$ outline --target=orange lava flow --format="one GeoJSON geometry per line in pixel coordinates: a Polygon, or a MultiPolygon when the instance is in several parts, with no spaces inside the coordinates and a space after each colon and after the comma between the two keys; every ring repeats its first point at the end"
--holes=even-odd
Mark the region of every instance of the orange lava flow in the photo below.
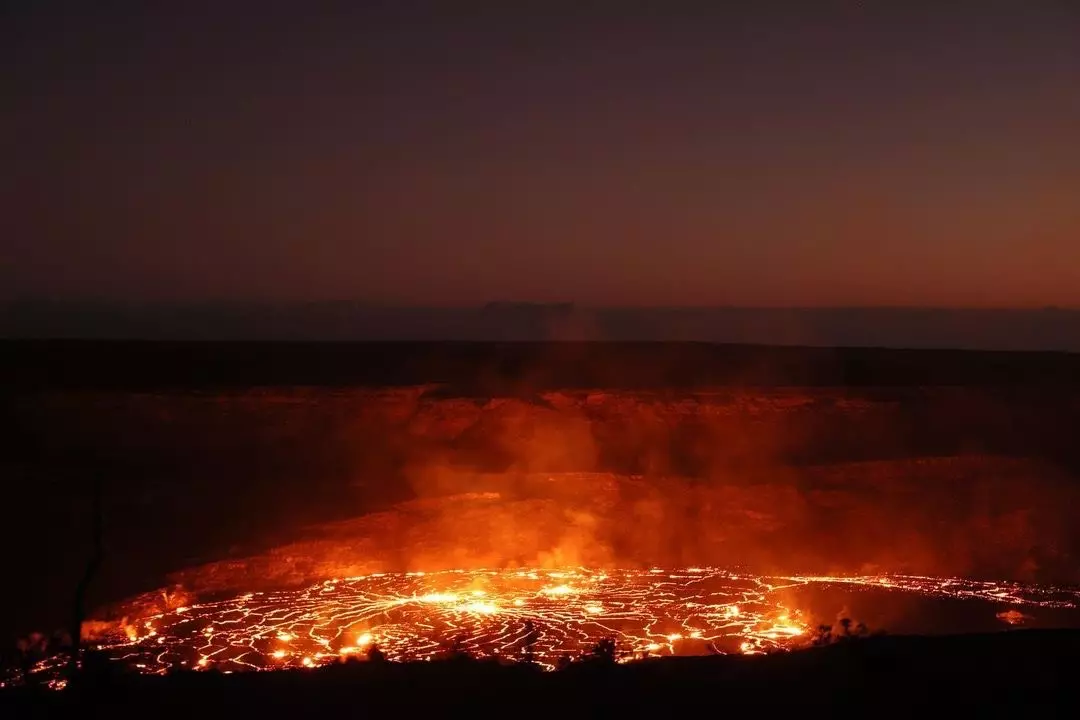
{"type": "Polygon", "coordinates": [[[707,568],[600,571],[581,568],[565,570],[462,570],[431,573],[390,573],[329,580],[298,590],[253,593],[181,607],[115,629],[115,637],[103,638],[97,647],[117,661],[144,673],[165,673],[172,669],[264,670],[317,667],[352,657],[362,658],[376,645],[389,661],[431,660],[445,655],[450,646],[474,656],[516,661],[528,658],[549,669],[594,647],[601,639],[614,638],[622,660],[654,655],[769,652],[805,645],[812,633],[808,618],[779,602],[785,590],[814,585],[853,585],[958,599],[977,599],[1014,606],[1073,608],[1080,606],[1077,592],[1016,584],[911,576],[816,576],[760,577],[707,568]]]}
{"type": "Polygon", "coordinates": [[[214,667],[225,670],[313,667],[364,653],[374,644],[391,660],[428,660],[441,656],[452,642],[469,654],[519,660],[528,653],[539,665],[554,669],[561,658],[578,656],[604,638],[613,637],[627,657],[657,654],[724,652],[758,652],[782,647],[808,630],[795,613],[769,599],[776,587],[757,579],[700,569],[681,571],[574,571],[450,571],[434,573],[380,574],[328,581],[302,590],[247,594],[224,601],[199,604],[146,619],[119,642],[102,646],[115,657],[150,673],[177,666],[214,667]]]}

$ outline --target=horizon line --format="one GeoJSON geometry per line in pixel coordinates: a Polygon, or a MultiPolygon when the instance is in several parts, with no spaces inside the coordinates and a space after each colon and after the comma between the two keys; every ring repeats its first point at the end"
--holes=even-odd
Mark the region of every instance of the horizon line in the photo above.
{"type": "Polygon", "coordinates": [[[609,311],[844,311],[997,312],[1080,312],[1080,305],[1045,304],[1035,305],[865,304],[661,304],[588,304],[571,301],[495,300],[466,304],[426,304],[349,299],[293,300],[231,299],[171,299],[142,301],[121,299],[19,298],[0,301],[0,309],[34,306],[70,307],[87,306],[134,309],[222,307],[252,307],[273,308],[288,307],[351,306],[362,309],[383,310],[471,311],[490,309],[494,306],[528,309],[565,309],[602,312],[609,311]]]}

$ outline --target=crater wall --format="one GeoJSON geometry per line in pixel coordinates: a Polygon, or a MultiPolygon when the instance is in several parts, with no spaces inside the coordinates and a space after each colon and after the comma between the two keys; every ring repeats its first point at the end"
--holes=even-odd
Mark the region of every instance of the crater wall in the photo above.
{"type": "Polygon", "coordinates": [[[380,389],[278,387],[207,392],[48,392],[20,395],[5,402],[5,474],[15,500],[12,562],[37,607],[65,607],[85,560],[89,531],[87,479],[94,473],[106,479],[108,553],[95,593],[102,602],[163,584],[171,576],[208,587],[243,581],[289,582],[350,568],[421,568],[470,564],[747,564],[768,571],[895,571],[1055,580],[1077,580],[1077,461],[1073,429],[1080,426],[1080,401],[1075,393],[1047,387],[727,388],[712,391],[568,390],[480,395],[426,385],[380,389]]]}

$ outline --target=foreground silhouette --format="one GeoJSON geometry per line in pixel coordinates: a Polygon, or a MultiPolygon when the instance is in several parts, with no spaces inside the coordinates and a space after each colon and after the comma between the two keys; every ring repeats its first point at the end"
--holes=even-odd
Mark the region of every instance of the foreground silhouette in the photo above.
{"type": "Polygon", "coordinates": [[[406,664],[380,661],[353,661],[313,670],[235,673],[181,671],[165,676],[128,675],[119,663],[102,663],[89,653],[79,678],[63,693],[30,688],[0,692],[0,717],[81,712],[112,718],[155,716],[165,709],[178,716],[311,717],[357,717],[380,713],[408,716],[468,712],[470,716],[510,716],[557,712],[561,716],[593,716],[597,713],[668,716],[712,708],[719,714],[738,709],[769,715],[782,709],[803,711],[827,703],[832,713],[866,712],[868,705],[886,714],[902,709],[964,706],[968,710],[1013,708],[1032,713],[1073,708],[1080,695],[1072,680],[1080,664],[1080,631],[1020,631],[996,634],[931,638],[872,636],[778,655],[659,658],[620,663],[615,642],[607,640],[558,672],[543,672],[529,663],[451,655],[447,660],[406,664]]]}

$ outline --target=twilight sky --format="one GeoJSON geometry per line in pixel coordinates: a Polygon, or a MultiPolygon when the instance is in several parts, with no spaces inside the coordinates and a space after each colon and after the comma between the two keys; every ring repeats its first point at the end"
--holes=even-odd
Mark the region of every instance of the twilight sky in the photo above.
{"type": "Polygon", "coordinates": [[[462,305],[497,299],[574,302],[590,305],[816,305],[1080,306],[1080,4],[1070,0],[1031,0],[935,3],[873,1],[745,2],[664,2],[404,0],[332,2],[22,0],[5,3],[0,22],[3,83],[0,266],[0,296],[131,300],[364,300],[405,304],[462,305]]]}

